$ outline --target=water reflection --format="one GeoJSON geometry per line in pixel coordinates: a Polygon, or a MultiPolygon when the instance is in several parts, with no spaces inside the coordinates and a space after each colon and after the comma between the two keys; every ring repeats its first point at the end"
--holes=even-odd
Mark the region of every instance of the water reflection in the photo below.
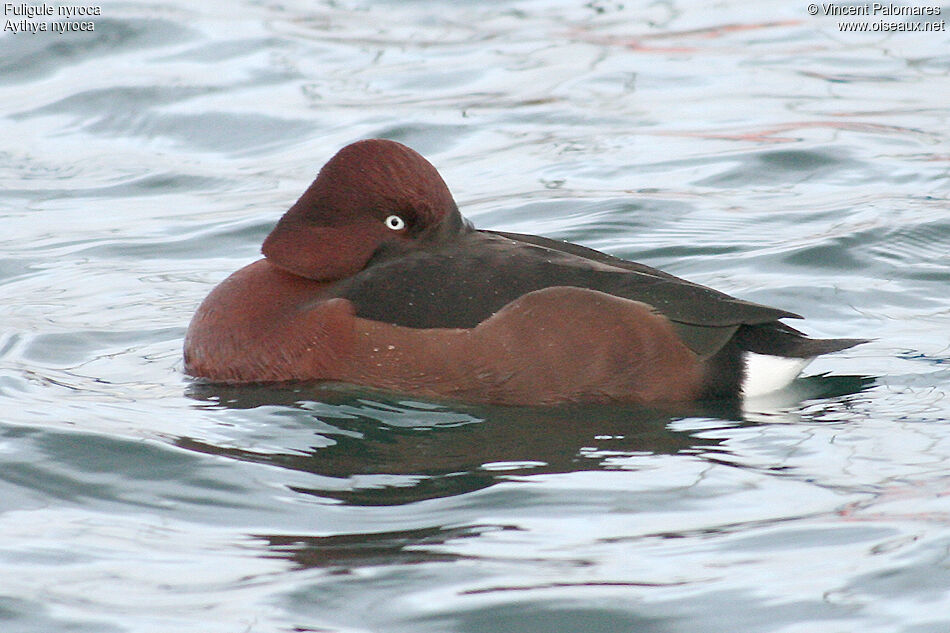
{"type": "MultiPolygon", "coordinates": [[[[242,436],[237,447],[191,437],[180,437],[176,444],[187,449],[314,475],[317,486],[287,486],[299,493],[331,500],[363,515],[381,506],[405,505],[418,501],[458,496],[531,475],[619,468],[615,457],[683,455],[741,468],[719,459],[729,434],[707,432],[786,420],[824,401],[828,406],[845,404],[874,381],[860,376],[815,376],[795,382],[794,388],[756,405],[756,415],[742,410],[737,402],[697,403],[664,408],[606,406],[492,407],[414,401],[374,391],[348,387],[266,386],[230,387],[194,384],[188,393],[202,407],[227,410],[229,422],[248,414],[249,425],[273,430],[260,447],[242,436]],[[306,435],[307,449],[302,450],[299,433],[306,435]]],[[[377,584],[364,584],[354,569],[406,570],[411,566],[430,579],[461,583],[449,563],[472,562],[503,568],[512,561],[478,544],[520,537],[498,533],[531,530],[497,515],[488,522],[445,509],[426,519],[426,509],[420,508],[420,523],[369,529],[276,531],[250,534],[261,543],[263,557],[284,559],[297,570],[321,570],[305,602],[321,604],[320,597],[342,574],[351,579],[350,589],[356,595],[368,593],[379,599],[377,584]]],[[[486,612],[466,611],[464,617],[498,619],[498,610],[513,592],[558,590],[571,585],[520,583],[511,586],[501,581],[473,590],[490,594],[486,612]]],[[[611,622],[662,617],[656,612],[624,609],[602,615],[572,608],[558,614],[559,619],[592,618],[605,631],[611,622]]],[[[577,588],[603,587],[622,588],[691,582],[686,580],[607,576],[581,582],[577,588]]],[[[453,630],[475,630],[460,623],[454,606],[445,625],[453,630]]],[[[802,603],[793,608],[804,611],[820,609],[821,605],[802,603]]],[[[669,605],[676,611],[692,607],[690,603],[669,605]]],[[[622,468],[637,468],[625,459],[622,468]]],[[[748,613],[761,614],[752,604],[748,613]]],[[[539,609],[530,609],[532,622],[539,609]]]]}
{"type": "MultiPolygon", "coordinates": [[[[284,402],[322,424],[307,452],[259,452],[245,448],[217,446],[195,438],[179,437],[178,445],[187,449],[352,481],[347,489],[294,488],[298,491],[357,505],[390,505],[451,496],[485,488],[513,475],[569,472],[602,468],[606,457],[620,453],[657,453],[674,454],[695,449],[704,443],[686,433],[669,430],[669,422],[683,413],[654,409],[619,407],[472,407],[456,405],[434,408],[428,403],[373,399],[340,393],[326,392],[334,407],[310,411],[299,393],[277,390],[271,395],[297,402],[284,402]]],[[[249,407],[266,393],[254,388],[244,397],[235,398],[232,391],[224,400],[229,407],[249,407]]],[[[736,421],[738,412],[732,404],[718,405],[710,417],[736,421]]]]}
{"type": "Polygon", "coordinates": [[[414,564],[434,562],[452,562],[466,557],[459,554],[439,550],[438,546],[443,545],[452,540],[477,537],[486,532],[502,529],[517,529],[492,526],[465,526],[456,528],[434,527],[376,533],[343,534],[326,536],[300,535],[255,535],[263,540],[275,556],[288,559],[300,568],[349,568],[381,565],[414,564]]]}
{"type": "Polygon", "coordinates": [[[185,449],[322,476],[318,486],[291,486],[297,492],[360,506],[401,505],[427,499],[448,497],[479,490],[518,475],[561,473],[612,468],[611,459],[620,456],[668,454],[702,454],[721,442],[693,432],[692,427],[677,431],[671,423],[686,418],[709,420],[701,425],[704,430],[779,421],[797,410],[788,401],[853,394],[867,387],[872,379],[853,376],[817,376],[800,382],[795,391],[772,403],[760,401],[754,413],[742,411],[738,402],[723,401],[652,407],[574,405],[554,407],[498,407],[420,402],[358,388],[303,386],[259,386],[233,387],[193,384],[188,395],[212,408],[247,410],[265,409],[286,425],[290,415],[294,425],[305,430],[304,446],[282,443],[279,434],[263,449],[221,444],[197,437],[177,437],[176,444],[185,449]]]}

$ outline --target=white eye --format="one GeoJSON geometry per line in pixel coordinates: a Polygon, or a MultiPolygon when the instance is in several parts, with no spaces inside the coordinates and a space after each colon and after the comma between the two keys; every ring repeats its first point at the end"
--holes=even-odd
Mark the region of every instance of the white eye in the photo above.
{"type": "Polygon", "coordinates": [[[406,227],[406,223],[403,218],[397,215],[389,215],[384,221],[385,225],[390,229],[396,231],[402,230],[406,227]]]}

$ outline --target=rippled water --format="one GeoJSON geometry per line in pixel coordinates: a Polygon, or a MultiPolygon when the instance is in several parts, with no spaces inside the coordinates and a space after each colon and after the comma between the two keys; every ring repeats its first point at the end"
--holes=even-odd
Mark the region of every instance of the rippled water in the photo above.
{"type": "Polygon", "coordinates": [[[806,3],[768,2],[256,2],[198,3],[103,2],[93,32],[0,34],[0,630],[7,632],[576,631],[933,632],[950,630],[950,339],[950,213],[948,207],[950,60],[947,32],[842,34],[833,18],[808,15],[806,3]],[[339,146],[371,135],[401,140],[425,154],[441,171],[466,215],[478,225],[563,238],[648,263],[737,295],[803,313],[813,335],[874,337],[874,343],[816,361],[793,389],[739,411],[723,406],[653,410],[611,407],[495,408],[430,403],[365,391],[314,387],[225,389],[193,385],[182,376],[181,340],[195,306],[226,274],[255,259],[265,233],[339,146]]]}

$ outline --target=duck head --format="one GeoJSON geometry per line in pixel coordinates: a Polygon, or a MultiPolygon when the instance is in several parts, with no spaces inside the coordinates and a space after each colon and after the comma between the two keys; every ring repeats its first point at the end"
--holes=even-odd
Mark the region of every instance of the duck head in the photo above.
{"type": "Polygon", "coordinates": [[[279,221],[263,243],[262,252],[270,262],[291,273],[315,280],[328,281],[346,278],[362,270],[373,257],[381,253],[402,252],[436,240],[447,240],[467,227],[445,183],[435,168],[417,152],[397,142],[379,139],[358,141],[343,148],[322,168],[313,183],[279,221]]]}

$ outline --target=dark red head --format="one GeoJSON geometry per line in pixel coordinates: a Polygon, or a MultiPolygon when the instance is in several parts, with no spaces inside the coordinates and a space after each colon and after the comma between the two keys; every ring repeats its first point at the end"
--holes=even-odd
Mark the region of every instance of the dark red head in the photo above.
{"type": "Polygon", "coordinates": [[[322,168],[314,182],[285,214],[263,243],[262,252],[269,261],[294,274],[316,280],[333,280],[348,277],[360,271],[380,248],[398,245],[411,246],[412,242],[437,234],[442,235],[461,228],[462,220],[451,194],[436,169],[418,153],[395,141],[371,139],[354,143],[343,148],[322,168]]]}

